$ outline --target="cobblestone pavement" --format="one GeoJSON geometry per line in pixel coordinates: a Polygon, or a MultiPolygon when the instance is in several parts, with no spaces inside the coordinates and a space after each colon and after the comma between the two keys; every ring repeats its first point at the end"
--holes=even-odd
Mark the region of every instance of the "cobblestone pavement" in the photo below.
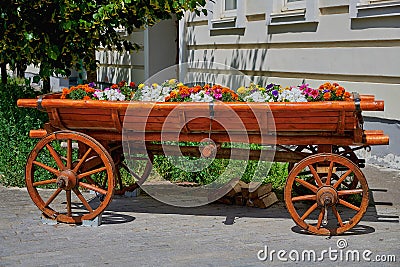
{"type": "Polygon", "coordinates": [[[372,191],[375,204],[370,206],[366,215],[354,231],[339,237],[327,237],[305,234],[296,227],[286,211],[283,203],[279,203],[266,210],[244,207],[213,204],[196,208],[180,208],[164,205],[147,196],[140,196],[136,198],[116,197],[104,215],[103,224],[98,227],[89,227],[58,224],[53,226],[42,224],[39,212],[29,197],[25,189],[8,188],[0,187],[0,266],[101,266],[105,265],[118,266],[256,266],[281,265],[286,263],[279,260],[277,253],[263,261],[258,260],[257,254],[263,258],[266,245],[269,253],[273,250],[285,250],[286,254],[280,256],[288,259],[287,265],[310,266],[322,263],[317,261],[323,250],[327,250],[322,261],[323,265],[360,266],[360,261],[346,261],[346,255],[353,251],[360,252],[362,266],[399,266],[400,257],[399,190],[399,172],[380,169],[369,166],[364,171],[372,191]],[[295,250],[301,255],[304,251],[315,250],[317,262],[309,262],[305,253],[306,261],[292,262],[288,256],[296,257],[295,250]],[[395,255],[397,263],[366,262],[361,258],[364,251],[371,260],[380,255],[388,261],[389,255],[395,255]],[[348,246],[340,250],[338,246],[342,246],[346,241],[348,246]]]}

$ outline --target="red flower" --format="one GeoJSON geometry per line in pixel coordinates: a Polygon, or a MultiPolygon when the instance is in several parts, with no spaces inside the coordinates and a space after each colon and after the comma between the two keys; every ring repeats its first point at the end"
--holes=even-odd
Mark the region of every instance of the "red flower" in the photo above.
{"type": "Polygon", "coordinates": [[[130,82],[129,86],[131,87],[135,87],[137,85],[133,82],[130,82]]]}
{"type": "Polygon", "coordinates": [[[118,89],[118,85],[116,84],[114,84],[110,87],[113,89],[118,89]]]}

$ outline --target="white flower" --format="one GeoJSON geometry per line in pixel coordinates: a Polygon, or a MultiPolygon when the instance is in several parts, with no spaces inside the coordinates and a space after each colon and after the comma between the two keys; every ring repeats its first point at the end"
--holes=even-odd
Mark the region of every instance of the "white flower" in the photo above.
{"type": "Polygon", "coordinates": [[[141,101],[150,101],[163,102],[165,101],[165,97],[169,94],[172,89],[169,87],[163,87],[157,84],[153,84],[152,86],[144,86],[141,91],[142,94],[140,98],[141,101]]]}
{"type": "Polygon", "coordinates": [[[302,90],[301,90],[297,88],[293,88],[290,90],[285,90],[279,94],[277,101],[280,102],[288,101],[289,102],[307,102],[307,101],[306,97],[302,94],[302,90]]]}
{"type": "Polygon", "coordinates": [[[99,91],[95,93],[97,98],[100,100],[119,101],[124,101],[125,99],[125,95],[124,95],[117,89],[106,89],[103,91],[99,91]]]}
{"type": "Polygon", "coordinates": [[[191,100],[194,102],[212,102],[214,100],[211,96],[206,94],[202,91],[199,92],[195,94],[192,93],[190,96],[191,100]]]}
{"type": "Polygon", "coordinates": [[[248,102],[269,102],[271,101],[271,97],[267,94],[262,93],[264,92],[258,91],[256,91],[245,97],[244,98],[245,101],[248,102]]]}

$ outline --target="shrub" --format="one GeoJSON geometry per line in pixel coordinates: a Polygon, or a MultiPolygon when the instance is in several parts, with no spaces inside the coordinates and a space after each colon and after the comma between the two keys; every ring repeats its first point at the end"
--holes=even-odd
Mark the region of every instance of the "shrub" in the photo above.
{"type": "Polygon", "coordinates": [[[28,138],[29,130],[40,128],[44,122],[48,121],[47,114],[34,109],[18,108],[16,105],[17,100],[21,98],[34,98],[42,92],[36,91],[28,85],[17,80],[9,80],[8,85],[1,84],[0,87],[0,172],[0,183],[6,186],[24,186],[25,166],[26,160],[31,150],[38,141],[28,138]]]}

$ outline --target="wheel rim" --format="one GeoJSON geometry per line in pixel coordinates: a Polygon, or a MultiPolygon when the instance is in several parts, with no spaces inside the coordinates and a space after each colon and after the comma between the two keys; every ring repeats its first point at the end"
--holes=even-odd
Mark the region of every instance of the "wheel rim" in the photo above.
{"type": "Polygon", "coordinates": [[[46,216],[59,222],[72,223],[80,223],[84,220],[92,220],[104,211],[112,199],[115,183],[114,179],[115,167],[110,155],[99,142],[87,135],[80,133],[68,131],[61,131],[52,133],[40,140],[29,155],[26,166],[26,184],[29,194],[33,201],[46,216]],[[51,189],[46,190],[42,190],[43,187],[51,189]]]}
{"type": "Polygon", "coordinates": [[[289,212],[294,221],[302,228],[314,234],[327,235],[337,235],[349,230],[359,222],[366,211],[369,199],[367,182],[362,172],[353,162],[342,156],[327,153],[309,156],[298,163],[289,174],[285,188],[285,202],[289,212]],[[295,186],[300,186],[308,189],[307,193],[300,194],[293,190],[295,186]],[[355,187],[350,189],[345,185],[355,180],[356,178],[355,187]],[[335,174],[339,179],[331,179],[335,174]],[[304,173],[311,173],[305,176],[304,173]],[[324,225],[326,219],[327,224],[324,225]]]}
{"type": "MultiPolygon", "coordinates": [[[[353,162],[357,162],[358,158],[355,153],[353,152],[349,146],[338,146],[334,145],[332,153],[335,154],[340,155],[352,161],[353,162]]],[[[318,154],[318,146],[316,145],[311,145],[303,146],[305,145],[301,146],[297,146],[294,150],[295,152],[299,152],[313,154],[318,154]]],[[[349,189],[355,189],[355,188],[358,182],[355,178],[350,184],[345,184],[348,188],[349,189]]],[[[297,163],[290,162],[288,165],[288,173],[291,173],[290,172],[297,163]]],[[[294,190],[298,193],[303,193],[301,188],[300,188],[294,184],[294,190]]]]}

